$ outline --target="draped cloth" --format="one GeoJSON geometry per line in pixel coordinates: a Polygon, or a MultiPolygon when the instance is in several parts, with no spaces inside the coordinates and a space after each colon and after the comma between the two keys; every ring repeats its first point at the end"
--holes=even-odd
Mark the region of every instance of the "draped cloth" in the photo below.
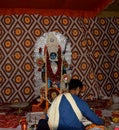
{"type": "Polygon", "coordinates": [[[86,1],[88,0],[79,1],[81,0],[70,0],[60,1],[52,0],[52,2],[48,1],[50,0],[41,1],[35,0],[37,1],[30,0],[30,3],[29,1],[19,0],[21,1],[12,0],[11,4],[10,2],[9,4],[7,0],[2,1],[2,0],[0,2],[0,15],[4,15],[17,14],[39,14],[45,16],[54,16],[65,15],[75,17],[94,17],[107,6],[114,1],[112,0],[97,0],[97,1],[92,0],[86,1]]]}
{"type": "Polygon", "coordinates": [[[67,100],[70,104],[77,117],[79,120],[80,121],[81,121],[83,116],[82,116],[81,112],[78,107],[70,93],[66,93],[62,94],[61,94],[56,97],[48,111],[48,115],[49,119],[48,122],[50,129],[51,130],[57,130],[59,122],[59,117],[60,115],[59,110],[59,106],[63,95],[65,96],[67,100]]]}

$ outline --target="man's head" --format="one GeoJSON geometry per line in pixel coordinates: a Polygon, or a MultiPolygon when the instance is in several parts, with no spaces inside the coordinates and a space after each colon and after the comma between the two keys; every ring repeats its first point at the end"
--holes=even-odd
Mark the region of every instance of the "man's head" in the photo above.
{"type": "Polygon", "coordinates": [[[82,82],[78,79],[71,79],[68,85],[69,85],[69,92],[76,95],[79,95],[80,91],[82,90],[83,86],[82,82]]]}

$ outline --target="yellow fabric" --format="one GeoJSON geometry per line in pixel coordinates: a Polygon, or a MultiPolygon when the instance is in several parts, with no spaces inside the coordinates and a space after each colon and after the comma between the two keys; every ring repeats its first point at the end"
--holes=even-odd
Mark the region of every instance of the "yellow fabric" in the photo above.
{"type": "Polygon", "coordinates": [[[50,130],[56,130],[58,126],[59,120],[59,106],[62,96],[62,94],[61,94],[57,96],[52,103],[52,104],[48,111],[48,116],[49,118],[48,123],[50,130]]]}
{"type": "Polygon", "coordinates": [[[66,93],[65,96],[69,102],[72,107],[74,111],[77,116],[77,117],[79,120],[80,121],[81,121],[83,117],[81,112],[78,107],[76,103],[71,95],[72,94],[66,93]]]}

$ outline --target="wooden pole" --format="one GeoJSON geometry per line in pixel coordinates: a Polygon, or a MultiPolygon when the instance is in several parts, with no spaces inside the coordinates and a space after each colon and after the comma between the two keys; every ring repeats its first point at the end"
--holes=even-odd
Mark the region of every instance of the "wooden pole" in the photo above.
{"type": "Polygon", "coordinates": [[[45,68],[46,72],[45,70],[45,79],[46,83],[45,92],[46,104],[46,112],[47,112],[49,105],[47,98],[49,97],[47,97],[48,95],[48,83],[47,70],[47,50],[46,48],[45,59],[46,59],[45,68]]]}
{"type": "Polygon", "coordinates": [[[61,64],[61,73],[60,86],[60,93],[62,93],[62,89],[63,85],[62,82],[63,78],[62,80],[63,76],[63,56],[61,54],[61,61],[62,59],[61,64]]]}

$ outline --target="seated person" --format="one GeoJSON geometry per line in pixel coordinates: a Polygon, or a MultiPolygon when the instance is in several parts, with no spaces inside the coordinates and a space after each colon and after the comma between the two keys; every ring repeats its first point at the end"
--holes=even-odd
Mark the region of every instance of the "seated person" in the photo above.
{"type": "MultiPolygon", "coordinates": [[[[49,129],[54,130],[84,130],[85,128],[82,122],[82,118],[85,117],[93,123],[98,125],[102,125],[104,124],[102,119],[101,119],[93,112],[85,101],[84,101],[78,96],[83,86],[81,81],[77,79],[71,79],[69,83],[69,93],[66,93],[60,94],[55,98],[50,107],[47,113],[48,118],[48,122],[49,128],[47,130],[49,129]]],[[[38,129],[37,127],[37,130],[41,130],[40,126],[40,124],[38,129]]]]}

